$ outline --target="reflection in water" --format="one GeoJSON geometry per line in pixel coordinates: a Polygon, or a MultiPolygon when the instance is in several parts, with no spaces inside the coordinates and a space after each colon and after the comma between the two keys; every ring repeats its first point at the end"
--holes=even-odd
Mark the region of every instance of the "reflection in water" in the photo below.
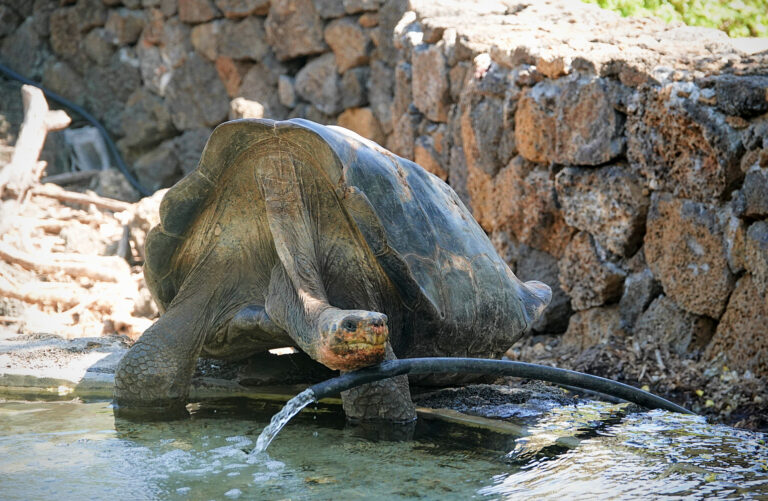
{"type": "Polygon", "coordinates": [[[703,419],[660,411],[624,415],[624,407],[599,404],[557,408],[529,427],[530,436],[518,437],[423,420],[400,436],[344,424],[343,417],[324,406],[311,406],[285,427],[266,453],[250,457],[248,453],[278,405],[262,402],[231,400],[196,405],[189,419],[165,422],[138,423],[115,419],[107,403],[0,402],[0,497],[5,500],[47,499],[65,493],[73,499],[223,499],[519,499],[649,498],[668,495],[702,499],[717,497],[765,498],[768,494],[768,454],[763,435],[705,423],[703,419]]]}
{"type": "Polygon", "coordinates": [[[709,499],[729,497],[765,499],[768,494],[768,451],[764,435],[717,425],[708,425],[703,417],[656,411],[629,415],[619,419],[600,420],[600,406],[580,406],[576,411],[571,408],[557,409],[531,429],[532,436],[518,439],[515,449],[508,454],[521,469],[496,477],[492,486],[479,489],[479,494],[515,499],[522,496],[538,499],[593,499],[597,496],[615,499],[630,498],[641,499],[650,496],[682,496],[695,499],[709,499]],[[551,449],[553,445],[568,445],[555,454],[543,455],[541,451],[551,449]],[[565,436],[582,437],[577,443],[561,442],[565,436]]]}

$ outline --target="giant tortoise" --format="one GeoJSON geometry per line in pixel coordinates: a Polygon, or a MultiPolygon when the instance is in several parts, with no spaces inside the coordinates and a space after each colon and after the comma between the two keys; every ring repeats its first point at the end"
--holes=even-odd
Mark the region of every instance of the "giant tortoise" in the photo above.
{"type": "MultiPolygon", "coordinates": [[[[348,130],[299,119],[281,121],[245,119],[221,124],[210,136],[197,168],[168,191],[160,206],[160,224],[151,230],[146,240],[145,278],[163,313],[124,356],[116,372],[116,403],[123,408],[166,408],[184,405],[198,356],[233,360],[278,347],[294,346],[331,369],[347,371],[395,358],[427,356],[500,357],[528,328],[550,301],[550,288],[539,282],[520,282],[496,252],[492,244],[455,192],[436,176],[348,130]]],[[[407,421],[415,416],[405,376],[353,389],[342,396],[348,417],[407,421]]]]}

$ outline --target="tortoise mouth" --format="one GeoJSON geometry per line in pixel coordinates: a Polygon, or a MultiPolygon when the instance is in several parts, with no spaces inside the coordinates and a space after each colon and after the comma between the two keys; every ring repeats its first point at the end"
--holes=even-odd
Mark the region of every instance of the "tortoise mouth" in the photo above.
{"type": "Polygon", "coordinates": [[[349,371],[376,364],[384,360],[386,349],[386,343],[372,344],[365,342],[355,342],[353,343],[345,343],[332,346],[323,346],[319,351],[319,361],[331,369],[345,371],[349,371]]]}

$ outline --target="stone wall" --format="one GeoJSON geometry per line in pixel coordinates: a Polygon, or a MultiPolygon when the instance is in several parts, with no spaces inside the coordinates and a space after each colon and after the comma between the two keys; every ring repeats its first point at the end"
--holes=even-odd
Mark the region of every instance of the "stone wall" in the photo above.
{"type": "Polygon", "coordinates": [[[664,25],[652,20],[629,20],[575,1],[498,2],[375,0],[6,0],[0,7],[0,55],[5,63],[82,105],[104,121],[143,184],[153,189],[170,185],[194,167],[212,127],[233,117],[305,118],[345,126],[380,143],[451,183],[521,279],[541,279],[554,287],[553,304],[535,328],[536,333],[559,334],[585,348],[609,333],[633,336],[637,344],[662,343],[682,356],[702,355],[744,371],[768,376],[768,117],[768,52],[749,54],[735,49],[725,35],[714,30],[664,25]]]}

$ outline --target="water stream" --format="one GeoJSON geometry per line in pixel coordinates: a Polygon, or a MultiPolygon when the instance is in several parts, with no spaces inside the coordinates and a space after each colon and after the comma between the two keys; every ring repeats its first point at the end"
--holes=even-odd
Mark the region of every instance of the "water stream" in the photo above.
{"type": "Polygon", "coordinates": [[[315,395],[311,389],[306,389],[288,401],[280,411],[272,417],[270,423],[266,426],[257,439],[256,445],[250,455],[258,454],[264,452],[275,437],[285,425],[290,420],[304,408],[309,404],[315,401],[315,395]]]}

